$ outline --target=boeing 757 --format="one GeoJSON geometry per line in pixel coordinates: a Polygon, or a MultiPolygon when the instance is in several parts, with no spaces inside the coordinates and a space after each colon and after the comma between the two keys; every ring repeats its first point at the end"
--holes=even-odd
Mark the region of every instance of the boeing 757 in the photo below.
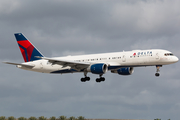
{"type": "Polygon", "coordinates": [[[113,73],[121,75],[131,75],[134,71],[134,67],[151,66],[156,66],[156,71],[155,76],[159,77],[160,68],[164,65],[172,64],[178,62],[179,59],[169,51],[160,49],[135,50],[129,51],[118,52],[108,53],[95,54],[83,55],[74,56],[56,57],[51,57],[53,58],[45,57],[27,38],[21,33],[14,33],[15,37],[19,46],[21,52],[25,62],[23,63],[19,63],[5,62],[3,63],[15,65],[19,68],[26,70],[44,73],[51,73],[58,74],[71,73],[75,73],[79,72],[84,73],[84,77],[82,79],[81,77],[81,82],[85,82],[90,80],[90,77],[86,76],[88,72],[99,75],[99,78],[96,79],[96,83],[97,82],[105,81],[105,78],[101,76],[107,72],[107,71],[111,71],[111,73],[113,73]]]}

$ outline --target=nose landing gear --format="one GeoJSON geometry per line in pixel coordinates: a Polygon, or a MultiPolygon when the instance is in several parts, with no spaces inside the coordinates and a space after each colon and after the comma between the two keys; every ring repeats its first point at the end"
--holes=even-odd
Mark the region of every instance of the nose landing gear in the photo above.
{"type": "Polygon", "coordinates": [[[159,71],[160,73],[160,67],[162,67],[162,65],[156,65],[156,71],[155,76],[157,77],[161,76],[160,75],[159,71]]]}

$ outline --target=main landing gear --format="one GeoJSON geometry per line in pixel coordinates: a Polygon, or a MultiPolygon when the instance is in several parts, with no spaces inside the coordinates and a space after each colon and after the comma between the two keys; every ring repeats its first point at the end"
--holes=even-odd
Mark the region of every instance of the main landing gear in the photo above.
{"type": "Polygon", "coordinates": [[[97,82],[105,81],[105,78],[103,77],[99,77],[101,78],[97,78],[96,81],[97,82]]]}
{"type": "Polygon", "coordinates": [[[98,79],[97,77],[96,82],[100,83],[101,82],[106,80],[104,79],[106,78],[102,77],[102,74],[98,75],[101,77],[99,78],[98,79]]]}
{"type": "Polygon", "coordinates": [[[162,67],[162,65],[156,65],[156,71],[155,76],[157,77],[161,76],[160,75],[159,71],[160,73],[160,67],[162,67]]]}
{"type": "Polygon", "coordinates": [[[84,76],[86,77],[82,78],[81,77],[81,82],[83,82],[90,81],[90,77],[87,77],[87,72],[84,72],[84,76]]]}
{"type": "Polygon", "coordinates": [[[81,82],[83,82],[90,81],[90,77],[83,77],[85,78],[81,78],[81,82]]]}
{"type": "MultiPolygon", "coordinates": [[[[82,78],[81,77],[81,82],[83,82],[90,81],[90,77],[87,77],[87,72],[84,72],[84,76],[86,77],[82,78]]],[[[99,82],[105,81],[105,80],[104,76],[103,78],[101,74],[99,79],[98,77],[96,80],[96,82],[101,83],[99,82]]]]}

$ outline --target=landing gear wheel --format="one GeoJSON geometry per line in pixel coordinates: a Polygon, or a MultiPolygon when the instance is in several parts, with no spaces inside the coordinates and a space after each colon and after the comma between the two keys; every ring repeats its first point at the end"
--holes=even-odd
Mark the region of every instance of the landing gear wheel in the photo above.
{"type": "Polygon", "coordinates": [[[85,78],[81,78],[81,82],[86,82],[86,79],[85,78]]]}
{"type": "Polygon", "coordinates": [[[100,82],[102,81],[98,78],[97,77],[96,82],[100,83],[98,82],[100,82]]]}
{"type": "Polygon", "coordinates": [[[105,81],[105,78],[103,77],[100,78],[101,81],[105,81]]]}
{"type": "Polygon", "coordinates": [[[90,77],[85,77],[86,81],[90,81],[90,77]]]}
{"type": "Polygon", "coordinates": [[[98,82],[105,81],[105,78],[103,77],[99,77],[101,78],[97,78],[96,81],[96,82],[100,83],[98,82]]]}
{"type": "Polygon", "coordinates": [[[161,75],[159,73],[155,73],[155,76],[158,77],[161,75]]]}
{"type": "Polygon", "coordinates": [[[83,82],[90,81],[90,77],[84,77],[86,78],[81,78],[81,82],[83,82]]]}

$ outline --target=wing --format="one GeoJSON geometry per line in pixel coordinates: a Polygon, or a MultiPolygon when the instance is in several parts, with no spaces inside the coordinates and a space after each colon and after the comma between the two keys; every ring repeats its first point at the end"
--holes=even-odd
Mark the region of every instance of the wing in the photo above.
{"type": "Polygon", "coordinates": [[[63,65],[61,66],[65,67],[70,66],[70,67],[75,69],[79,71],[82,70],[83,70],[91,65],[91,63],[83,62],[78,62],[67,60],[63,60],[52,58],[43,57],[35,56],[37,57],[45,60],[49,60],[47,61],[53,64],[63,65]]]}

